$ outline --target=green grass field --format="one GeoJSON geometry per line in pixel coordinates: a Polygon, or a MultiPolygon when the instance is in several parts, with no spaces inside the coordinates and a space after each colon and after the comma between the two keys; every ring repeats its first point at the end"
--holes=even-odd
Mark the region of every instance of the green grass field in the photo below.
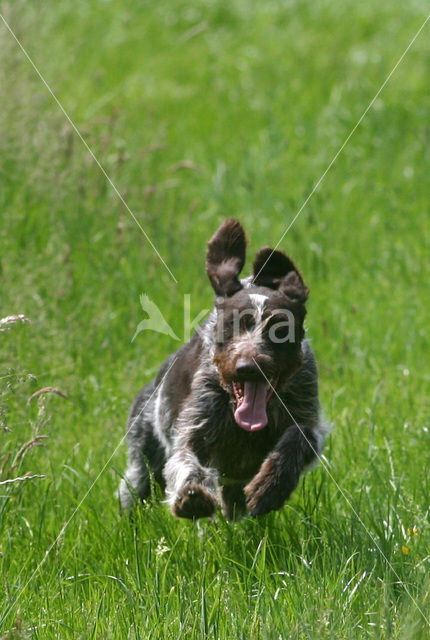
{"type": "Polygon", "coordinates": [[[143,332],[130,341],[143,314],[138,297],[143,292],[156,302],[177,335],[183,335],[183,294],[191,294],[191,316],[211,307],[212,291],[203,270],[206,241],[225,217],[238,216],[250,235],[249,264],[256,250],[279,239],[426,18],[428,2],[357,1],[149,0],[60,0],[50,3],[19,0],[0,3],[2,14],[178,280],[173,280],[6,28],[0,20],[0,317],[23,313],[32,321],[0,332],[0,639],[310,639],[427,639],[430,635],[430,506],[429,303],[430,22],[424,28],[280,245],[298,263],[311,290],[306,326],[320,365],[322,404],[335,429],[325,451],[326,463],[304,478],[290,502],[278,513],[229,525],[221,517],[195,524],[174,519],[161,503],[141,508],[134,523],[120,516],[115,492],[127,457],[123,438],[128,408],[136,392],[180,343],[162,334],[143,332]],[[58,387],[68,398],[52,393],[29,397],[43,387],[58,387]],[[29,473],[45,477],[6,483],[29,473]]]}

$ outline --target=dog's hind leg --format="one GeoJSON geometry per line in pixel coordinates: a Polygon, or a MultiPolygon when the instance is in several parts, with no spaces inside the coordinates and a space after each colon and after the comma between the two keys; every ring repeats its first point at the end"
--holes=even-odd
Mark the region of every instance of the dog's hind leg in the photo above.
{"type": "Polygon", "coordinates": [[[166,459],[163,448],[151,431],[147,431],[143,442],[136,449],[131,449],[129,459],[129,463],[124,477],[121,481],[119,488],[119,496],[122,509],[128,509],[136,500],[141,501],[145,500],[150,497],[152,485],[154,481],[164,490],[165,484],[162,472],[166,459]]]}
{"type": "Polygon", "coordinates": [[[132,506],[134,502],[146,500],[151,494],[151,486],[154,480],[164,489],[164,480],[162,472],[166,459],[164,447],[154,433],[152,422],[152,405],[148,402],[152,395],[152,382],[140,392],[136,400],[130,414],[127,433],[129,452],[128,468],[120,484],[118,493],[121,505],[124,510],[132,506]]]}
{"type": "Polygon", "coordinates": [[[236,483],[232,484],[227,484],[222,486],[222,511],[225,518],[230,521],[236,521],[243,517],[247,513],[246,502],[246,498],[243,490],[244,488],[244,483],[236,483]]]}
{"type": "Polygon", "coordinates": [[[164,475],[166,483],[166,489],[167,501],[173,514],[177,517],[194,519],[211,516],[214,512],[217,505],[217,494],[218,488],[217,473],[212,469],[202,466],[197,457],[190,449],[179,449],[168,460],[164,469],[164,475]]]}
{"type": "Polygon", "coordinates": [[[150,494],[150,474],[147,467],[142,460],[142,464],[130,464],[125,474],[120,483],[118,494],[120,501],[121,507],[124,511],[128,509],[138,500],[144,501],[150,494]]]}

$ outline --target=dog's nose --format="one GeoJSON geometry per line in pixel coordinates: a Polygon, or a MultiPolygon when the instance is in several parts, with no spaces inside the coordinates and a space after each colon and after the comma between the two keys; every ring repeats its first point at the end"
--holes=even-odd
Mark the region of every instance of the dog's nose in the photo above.
{"type": "Polygon", "coordinates": [[[252,375],[253,376],[260,373],[260,371],[257,365],[254,360],[249,359],[245,358],[240,358],[236,364],[236,373],[242,376],[252,375]]]}

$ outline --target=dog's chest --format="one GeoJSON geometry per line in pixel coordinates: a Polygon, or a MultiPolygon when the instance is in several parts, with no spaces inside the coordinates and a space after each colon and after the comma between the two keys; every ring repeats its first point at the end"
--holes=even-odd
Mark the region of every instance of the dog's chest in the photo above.
{"type": "Polygon", "coordinates": [[[243,431],[235,424],[231,424],[211,449],[209,464],[217,470],[221,477],[221,481],[227,482],[231,481],[240,482],[246,482],[255,475],[264,459],[271,449],[273,448],[275,439],[272,435],[269,428],[256,433],[251,433],[243,431]]]}

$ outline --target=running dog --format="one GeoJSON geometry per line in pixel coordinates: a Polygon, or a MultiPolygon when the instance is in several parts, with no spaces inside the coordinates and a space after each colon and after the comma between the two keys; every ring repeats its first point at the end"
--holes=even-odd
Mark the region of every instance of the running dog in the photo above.
{"type": "Polygon", "coordinates": [[[160,485],[173,515],[193,519],[211,516],[219,505],[227,519],[234,520],[248,514],[259,516],[281,508],[296,487],[303,470],[317,461],[324,445],[327,429],[322,419],[318,395],[318,378],[315,360],[304,331],[305,305],[309,291],[293,262],[283,252],[263,247],[254,259],[253,276],[240,280],[239,275],[245,262],[246,240],[244,230],[238,221],[229,219],[219,228],[208,243],[206,270],[216,296],[213,310],[188,343],[164,362],[155,379],[142,388],[131,409],[128,425],[129,466],[119,488],[120,503],[125,510],[136,500],[144,500],[150,496],[152,478],[160,485]]]}

